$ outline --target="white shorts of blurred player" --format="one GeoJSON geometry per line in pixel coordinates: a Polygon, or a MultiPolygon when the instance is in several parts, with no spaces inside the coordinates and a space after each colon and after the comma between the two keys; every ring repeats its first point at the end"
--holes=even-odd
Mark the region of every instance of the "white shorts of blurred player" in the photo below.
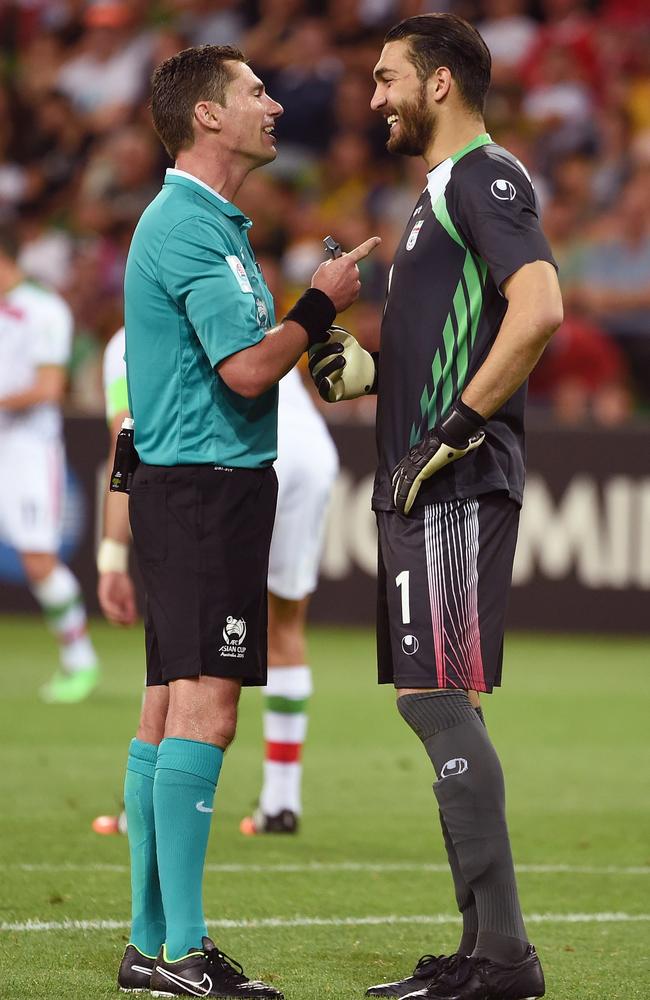
{"type": "Polygon", "coordinates": [[[64,449],[61,440],[42,440],[26,432],[5,432],[0,437],[0,477],[3,485],[0,491],[0,538],[20,553],[57,553],[61,538],[65,469],[64,449]]]}
{"type": "Polygon", "coordinates": [[[279,486],[277,506],[270,552],[268,588],[271,593],[287,600],[299,601],[316,589],[329,500],[339,466],[337,452],[324,420],[311,401],[295,369],[280,382],[280,401],[278,421],[278,458],[275,465],[279,486]]]}

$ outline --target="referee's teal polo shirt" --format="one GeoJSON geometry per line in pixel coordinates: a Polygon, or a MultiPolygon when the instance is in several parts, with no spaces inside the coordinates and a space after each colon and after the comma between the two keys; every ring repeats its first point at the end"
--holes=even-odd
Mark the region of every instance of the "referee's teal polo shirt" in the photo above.
{"type": "Polygon", "coordinates": [[[238,209],[200,181],[183,171],[168,169],[162,190],[145,210],[135,230],[126,265],[125,284],[126,356],[130,409],[135,421],[135,443],[142,463],[169,466],[204,463],[236,467],[255,468],[271,464],[277,455],[277,386],[255,399],[246,399],[231,391],[214,368],[226,357],[261,340],[275,322],[272,298],[253,256],[246,232],[252,224],[238,209]]]}

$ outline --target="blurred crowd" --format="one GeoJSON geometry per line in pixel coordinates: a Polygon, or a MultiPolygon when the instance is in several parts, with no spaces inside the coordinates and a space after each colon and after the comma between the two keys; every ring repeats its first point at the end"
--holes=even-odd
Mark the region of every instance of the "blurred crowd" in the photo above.
{"type": "MultiPolygon", "coordinates": [[[[421,161],[388,156],[384,119],[370,111],[371,75],[387,28],[405,16],[443,9],[465,16],[479,28],[493,55],[493,84],[486,113],[489,133],[527,164],[543,207],[543,222],[559,264],[567,317],[531,380],[531,402],[568,422],[590,420],[612,425],[650,411],[650,7],[645,0],[606,0],[589,4],[578,0],[444,0],[436,6],[423,0],[250,0],[130,0],[126,2],[75,0],[0,0],[0,224],[17,228],[23,271],[61,291],[72,307],[77,324],[70,377],[69,407],[88,412],[101,411],[101,354],[105,343],[122,321],[122,277],[131,234],[142,210],[158,191],[168,161],[149,124],[149,78],[154,65],[183,47],[204,43],[234,43],[243,49],[270,94],[286,108],[278,126],[279,154],[275,163],[250,175],[238,198],[239,207],[253,218],[251,240],[277,301],[277,315],[304,288],[322,257],[322,237],[331,232],[346,248],[375,233],[383,237],[382,247],[365,265],[362,298],[343,320],[369,348],[376,349],[388,266],[426,175],[421,161]]],[[[371,419],[370,402],[335,409],[337,419],[371,419]]]]}

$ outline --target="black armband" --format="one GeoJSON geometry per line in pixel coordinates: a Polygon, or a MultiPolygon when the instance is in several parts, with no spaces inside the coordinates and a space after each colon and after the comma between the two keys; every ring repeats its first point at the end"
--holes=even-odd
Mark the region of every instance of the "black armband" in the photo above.
{"type": "Polygon", "coordinates": [[[460,398],[455,401],[451,409],[437,427],[437,431],[441,441],[445,444],[458,449],[465,448],[470,438],[483,428],[486,422],[485,418],[460,400],[460,398]]]}
{"type": "Polygon", "coordinates": [[[283,318],[283,322],[289,320],[297,323],[304,328],[307,334],[309,348],[327,340],[329,327],[333,324],[336,317],[336,310],[330,298],[321,290],[314,288],[308,288],[283,318]]]}

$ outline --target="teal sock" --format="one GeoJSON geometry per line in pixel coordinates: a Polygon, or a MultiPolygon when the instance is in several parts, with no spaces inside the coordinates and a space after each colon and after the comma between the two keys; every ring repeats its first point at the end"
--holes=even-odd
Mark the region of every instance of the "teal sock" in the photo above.
{"type": "Polygon", "coordinates": [[[203,870],[210,828],[215,790],[223,758],[223,749],[211,744],[176,738],[165,738],[159,746],[155,774],[153,797],[158,865],[166,925],[165,953],[167,960],[173,961],[187,954],[191,948],[201,948],[201,937],[207,934],[202,901],[203,870]]]}
{"type": "Polygon", "coordinates": [[[165,939],[165,921],[158,872],[153,801],[154,776],[158,749],[156,745],[133,739],[130,744],[124,788],[124,800],[126,814],[131,867],[132,922],[130,942],[144,955],[155,958],[165,939]]]}

